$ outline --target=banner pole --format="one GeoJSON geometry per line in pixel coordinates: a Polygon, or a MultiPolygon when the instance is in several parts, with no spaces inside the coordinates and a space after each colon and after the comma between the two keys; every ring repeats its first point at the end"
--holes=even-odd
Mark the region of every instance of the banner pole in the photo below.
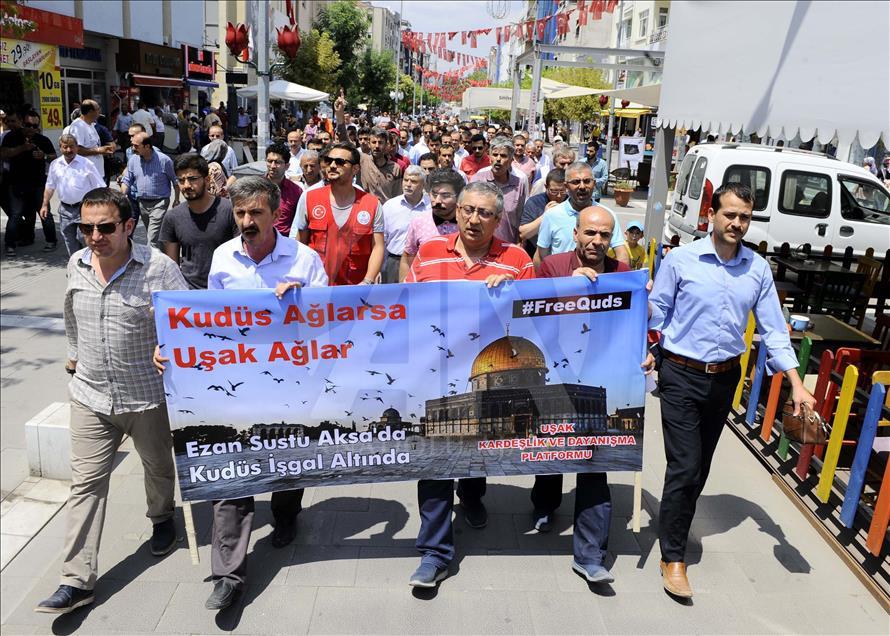
{"type": "Polygon", "coordinates": [[[635,534],[640,532],[641,505],[642,499],[642,472],[635,472],[634,475],[633,511],[632,516],[632,530],[635,534]]]}
{"type": "Polygon", "coordinates": [[[200,561],[198,549],[197,540],[194,524],[192,509],[190,502],[182,502],[182,510],[184,519],[186,535],[191,560],[193,565],[198,565],[200,561]]]}

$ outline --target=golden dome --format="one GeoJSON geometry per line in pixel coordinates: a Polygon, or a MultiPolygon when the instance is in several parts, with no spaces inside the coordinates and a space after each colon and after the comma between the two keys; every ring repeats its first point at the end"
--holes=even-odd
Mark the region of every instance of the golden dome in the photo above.
{"type": "Polygon", "coordinates": [[[546,369],[547,365],[543,354],[535,344],[525,338],[513,336],[505,336],[487,345],[479,354],[473,363],[470,375],[470,380],[483,374],[522,369],[546,369]]]}

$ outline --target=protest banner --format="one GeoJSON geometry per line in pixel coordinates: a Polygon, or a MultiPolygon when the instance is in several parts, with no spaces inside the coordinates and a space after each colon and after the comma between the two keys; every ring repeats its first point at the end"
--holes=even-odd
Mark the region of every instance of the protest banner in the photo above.
{"type": "Polygon", "coordinates": [[[270,290],[176,291],[154,293],[155,317],[162,354],[170,358],[164,377],[177,468],[183,500],[233,498],[290,488],[417,479],[641,469],[645,378],[639,364],[644,359],[647,310],[644,271],[602,275],[595,284],[582,277],[513,282],[491,290],[478,281],[295,289],[279,301],[270,290]]]}

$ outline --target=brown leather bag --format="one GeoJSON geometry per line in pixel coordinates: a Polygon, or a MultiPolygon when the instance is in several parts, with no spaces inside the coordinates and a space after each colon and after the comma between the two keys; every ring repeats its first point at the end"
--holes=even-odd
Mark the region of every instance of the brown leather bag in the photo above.
{"type": "Polygon", "coordinates": [[[794,403],[790,401],[785,404],[783,411],[783,431],[786,438],[804,444],[810,444],[823,445],[827,443],[830,433],[830,429],[823,421],[820,415],[809,407],[806,403],[802,404],[798,415],[793,415],[794,403]]]}

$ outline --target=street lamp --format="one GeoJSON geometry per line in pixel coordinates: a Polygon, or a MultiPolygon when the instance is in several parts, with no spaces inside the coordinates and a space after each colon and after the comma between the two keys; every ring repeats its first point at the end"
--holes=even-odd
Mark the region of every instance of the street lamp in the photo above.
{"type": "Polygon", "coordinates": [[[398,111],[398,104],[404,97],[404,93],[399,90],[394,90],[389,92],[390,99],[393,99],[395,104],[394,109],[394,116],[398,111]]]}

